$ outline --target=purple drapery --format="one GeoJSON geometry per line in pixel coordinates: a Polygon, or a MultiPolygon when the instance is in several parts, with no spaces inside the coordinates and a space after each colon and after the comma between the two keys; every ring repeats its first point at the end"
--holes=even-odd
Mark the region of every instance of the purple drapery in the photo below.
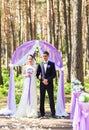
{"type": "Polygon", "coordinates": [[[11,74],[10,79],[9,91],[8,96],[8,102],[7,100],[8,109],[13,111],[14,112],[16,108],[15,98],[15,94],[14,81],[14,71],[12,66],[10,69],[10,76],[11,74]]]}
{"type": "MultiPolygon", "coordinates": [[[[59,82],[60,81],[58,88],[58,92],[59,90],[61,94],[60,96],[60,100],[58,97],[57,100],[57,107],[58,109],[56,110],[58,114],[59,108],[60,107],[61,109],[61,106],[58,105],[61,103],[59,103],[61,99],[61,102],[63,106],[64,109],[65,100],[64,102],[64,73],[62,69],[63,68],[62,59],[59,52],[58,51],[55,47],[48,43],[43,41],[33,40],[31,41],[25,42],[25,43],[18,47],[14,53],[12,58],[12,62],[11,62],[13,66],[12,68],[11,66],[10,71],[10,82],[8,94],[8,101],[7,106],[8,104],[8,110],[9,108],[11,112],[12,111],[15,110],[16,106],[15,97],[14,80],[14,74],[13,67],[15,66],[21,66],[24,61],[25,64],[27,57],[27,55],[31,53],[34,53],[34,46],[38,43],[40,47],[39,46],[39,51],[42,52],[46,50],[47,51],[50,53],[49,60],[53,61],[56,65],[56,66],[60,71],[60,75],[59,80],[60,78],[59,82]]],[[[60,116],[59,114],[58,116],[60,116]]]]}
{"type": "Polygon", "coordinates": [[[13,55],[12,60],[12,64],[16,64],[14,63],[18,62],[19,59],[23,58],[23,56],[25,56],[32,48],[35,44],[35,40],[30,41],[26,42],[17,48],[13,55]]]}
{"type": "MultiPolygon", "coordinates": [[[[10,70],[10,82],[9,86],[8,97],[7,106],[10,111],[12,111],[12,113],[16,110],[16,106],[15,95],[14,80],[14,74],[13,67],[11,67],[10,70]]],[[[13,66],[15,66],[15,65],[18,61],[20,59],[25,55],[27,55],[25,54],[29,52],[28,51],[32,48],[35,43],[34,39],[33,41],[27,42],[23,44],[19,47],[17,48],[13,55],[12,62],[13,66]]],[[[8,114],[10,114],[9,112],[8,114]]]]}
{"type": "Polygon", "coordinates": [[[76,103],[74,116],[73,121],[73,130],[89,130],[89,102],[79,102],[77,98],[76,101],[76,103]]]}
{"type": "Polygon", "coordinates": [[[54,62],[55,62],[56,65],[60,68],[64,67],[63,66],[62,59],[60,54],[56,48],[50,44],[46,42],[42,41],[39,41],[40,47],[42,48],[39,48],[43,51],[42,52],[46,50],[47,51],[48,51],[50,55],[49,54],[49,59],[54,62]]]}

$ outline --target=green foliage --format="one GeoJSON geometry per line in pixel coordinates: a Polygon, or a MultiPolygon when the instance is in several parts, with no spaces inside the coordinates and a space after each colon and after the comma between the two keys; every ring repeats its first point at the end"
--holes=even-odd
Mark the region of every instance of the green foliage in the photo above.
{"type": "Polygon", "coordinates": [[[3,67],[2,70],[3,82],[3,86],[1,85],[0,87],[4,88],[2,87],[8,88],[9,84],[9,75],[7,69],[8,68],[3,67]]]}
{"type": "Polygon", "coordinates": [[[0,94],[0,99],[3,99],[4,97],[4,95],[0,94]]]}
{"type": "Polygon", "coordinates": [[[89,78],[87,77],[85,77],[84,81],[84,85],[85,91],[88,91],[89,93],[89,78]]]}
{"type": "Polygon", "coordinates": [[[23,81],[22,80],[22,75],[19,75],[17,78],[15,75],[15,88],[19,90],[22,90],[22,85],[23,81]]]}
{"type": "Polygon", "coordinates": [[[66,50],[66,43],[65,38],[63,38],[63,42],[64,44],[62,46],[62,50],[61,48],[62,54],[65,54],[66,50]]]}
{"type": "Polygon", "coordinates": [[[84,96],[84,102],[89,102],[89,97],[88,96],[84,96]]]}
{"type": "Polygon", "coordinates": [[[8,92],[9,91],[5,88],[0,88],[0,95],[2,95],[7,96],[8,92]]]}
{"type": "Polygon", "coordinates": [[[18,104],[20,100],[21,96],[21,93],[16,93],[16,97],[15,95],[16,100],[16,104],[18,104]]]}
{"type": "MultiPolygon", "coordinates": [[[[2,72],[4,84],[2,85],[0,85],[0,99],[6,97],[7,97],[8,93],[9,83],[9,75],[6,68],[3,68],[3,74],[2,72]]],[[[22,92],[23,86],[23,81],[21,73],[17,78],[16,73],[15,71],[15,89],[16,103],[18,104],[20,100],[22,92]]],[[[69,83],[65,82],[64,84],[65,94],[71,94],[71,83],[69,83]]],[[[85,77],[84,82],[84,86],[86,91],[89,91],[89,78],[87,77],[85,77]]],[[[54,97],[56,101],[56,97],[58,88],[58,80],[57,83],[54,79],[54,97]]],[[[38,79],[37,80],[37,91],[39,95],[39,89],[40,83],[38,79]]],[[[48,97],[48,95],[46,94],[47,99],[48,97]]]]}
{"type": "Polygon", "coordinates": [[[71,92],[71,83],[67,83],[67,81],[64,86],[65,90],[65,94],[70,94],[71,92]]]}
{"type": "Polygon", "coordinates": [[[41,39],[41,35],[39,34],[37,34],[37,39],[40,40],[41,39]]]}

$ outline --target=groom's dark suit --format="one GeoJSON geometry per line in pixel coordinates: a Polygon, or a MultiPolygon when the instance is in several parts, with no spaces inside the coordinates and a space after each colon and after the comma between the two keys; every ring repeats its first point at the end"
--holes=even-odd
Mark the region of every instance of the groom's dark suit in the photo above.
{"type": "Polygon", "coordinates": [[[38,65],[37,74],[37,79],[41,73],[41,77],[42,77],[40,81],[40,110],[41,116],[44,116],[45,115],[44,104],[45,98],[45,94],[46,90],[47,90],[49,98],[51,111],[52,112],[52,116],[56,115],[55,114],[55,110],[54,99],[53,88],[54,90],[53,82],[53,78],[57,76],[56,75],[55,64],[53,62],[49,61],[48,60],[46,71],[45,73],[44,66],[44,62],[43,62],[38,65]],[[42,81],[44,78],[48,80],[48,85],[44,85],[42,82],[42,81]]]}

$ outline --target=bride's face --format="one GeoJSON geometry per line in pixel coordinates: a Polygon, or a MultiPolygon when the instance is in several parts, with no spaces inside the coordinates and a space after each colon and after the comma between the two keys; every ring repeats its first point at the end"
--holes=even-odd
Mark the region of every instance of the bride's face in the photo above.
{"type": "Polygon", "coordinates": [[[33,58],[30,56],[28,56],[28,63],[32,63],[33,62],[33,58]]]}

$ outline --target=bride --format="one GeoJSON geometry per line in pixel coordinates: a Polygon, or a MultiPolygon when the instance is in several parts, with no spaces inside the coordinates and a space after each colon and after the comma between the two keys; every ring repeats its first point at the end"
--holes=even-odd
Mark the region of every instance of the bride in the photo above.
{"type": "Polygon", "coordinates": [[[23,90],[20,102],[17,110],[14,116],[17,117],[37,117],[37,100],[36,85],[36,66],[34,64],[34,59],[32,55],[30,55],[27,57],[28,63],[25,67],[24,67],[22,71],[23,79],[24,79],[23,82],[23,90]]]}

